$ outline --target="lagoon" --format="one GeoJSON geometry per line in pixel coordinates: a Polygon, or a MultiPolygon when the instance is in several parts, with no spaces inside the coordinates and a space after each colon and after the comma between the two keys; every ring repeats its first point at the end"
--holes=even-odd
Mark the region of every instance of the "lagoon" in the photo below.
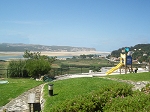
{"type": "MultiPolygon", "coordinates": [[[[72,58],[74,56],[79,56],[85,54],[85,55],[92,54],[100,55],[105,57],[106,56],[111,53],[107,52],[103,52],[95,51],[85,51],[81,52],[82,51],[78,52],[41,52],[42,55],[46,55],[50,57],[58,56],[56,57],[60,59],[61,58],[72,58]]],[[[23,52],[0,52],[0,60],[4,60],[19,59],[23,59],[23,52]]]]}
{"type": "Polygon", "coordinates": [[[21,55],[16,56],[12,56],[8,55],[10,56],[6,56],[2,55],[4,56],[0,56],[0,60],[5,60],[18,59],[23,59],[23,56],[21,55]]]}
{"type": "MultiPolygon", "coordinates": [[[[21,55],[16,56],[12,56],[8,55],[10,56],[0,56],[0,60],[6,60],[4,61],[8,60],[19,59],[23,59],[23,56],[21,55]]],[[[63,59],[66,58],[72,58],[72,56],[57,56],[58,59],[63,58],[63,59]]],[[[48,56],[51,57],[53,56],[48,56]]]]}

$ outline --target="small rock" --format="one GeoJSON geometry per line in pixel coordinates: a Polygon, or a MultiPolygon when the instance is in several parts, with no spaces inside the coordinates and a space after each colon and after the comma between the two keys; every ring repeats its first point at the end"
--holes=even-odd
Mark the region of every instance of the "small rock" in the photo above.
{"type": "Polygon", "coordinates": [[[139,85],[142,83],[140,82],[135,83],[138,85],[139,85]]]}

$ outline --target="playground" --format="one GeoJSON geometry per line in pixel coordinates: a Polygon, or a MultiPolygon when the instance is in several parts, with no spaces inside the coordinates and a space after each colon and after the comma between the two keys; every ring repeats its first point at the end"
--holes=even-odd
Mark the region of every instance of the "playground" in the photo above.
{"type": "Polygon", "coordinates": [[[121,54],[120,52],[120,62],[114,67],[113,67],[106,72],[107,75],[112,74],[114,72],[118,71],[119,69],[119,73],[122,74],[124,71],[124,74],[131,73],[137,73],[138,71],[142,72],[146,72],[149,71],[150,68],[144,68],[146,69],[135,67],[133,68],[132,62],[133,64],[132,59],[132,54],[129,50],[129,48],[125,48],[121,54]]]}

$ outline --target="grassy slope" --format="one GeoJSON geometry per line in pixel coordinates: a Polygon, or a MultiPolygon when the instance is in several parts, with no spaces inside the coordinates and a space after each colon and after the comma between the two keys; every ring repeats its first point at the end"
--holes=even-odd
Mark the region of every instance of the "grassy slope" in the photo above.
{"type": "Polygon", "coordinates": [[[109,80],[98,78],[77,78],[75,79],[70,79],[59,81],[53,82],[54,86],[54,96],[50,97],[48,94],[48,90],[47,89],[48,85],[45,86],[44,91],[45,94],[44,97],[46,99],[44,112],[50,111],[49,110],[50,108],[57,105],[67,99],[70,99],[75,97],[79,95],[82,95],[87,94],[93,91],[109,86],[117,83],[117,82],[109,80]]]}
{"type": "Polygon", "coordinates": [[[22,93],[32,88],[41,84],[43,82],[38,82],[34,80],[30,79],[5,79],[9,81],[9,83],[7,84],[1,84],[0,87],[0,107],[4,105],[14,98],[18,96],[22,93]]]}
{"type": "MultiPolygon", "coordinates": [[[[54,96],[52,97],[49,96],[48,93],[47,87],[48,85],[45,86],[44,91],[44,97],[46,100],[44,111],[44,112],[48,112],[50,108],[57,105],[67,99],[70,99],[75,97],[79,95],[83,95],[99,89],[111,86],[116,84],[116,83],[120,84],[117,82],[109,80],[101,79],[102,78],[98,78],[94,77],[96,78],[84,78],[70,79],[59,81],[53,82],[54,86],[54,96]]],[[[150,73],[146,72],[148,73],[126,74],[119,75],[115,75],[105,76],[108,77],[113,78],[117,78],[125,80],[140,81],[150,81],[150,73]]]]}

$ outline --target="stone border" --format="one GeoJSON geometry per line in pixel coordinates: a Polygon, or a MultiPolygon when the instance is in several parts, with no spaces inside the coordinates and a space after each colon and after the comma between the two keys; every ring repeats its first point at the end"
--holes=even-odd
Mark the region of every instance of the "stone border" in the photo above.
{"type": "MultiPolygon", "coordinates": [[[[31,93],[35,93],[36,95],[36,101],[41,103],[42,101],[42,106],[44,102],[43,103],[44,99],[43,98],[41,99],[43,92],[43,90],[44,84],[42,84],[38,86],[29,90],[26,92],[25,92],[14,99],[12,100],[4,106],[1,108],[0,107],[0,112],[5,112],[3,111],[10,112],[29,112],[29,105],[27,99],[28,101],[28,95],[31,93]]],[[[41,105],[41,111],[43,108],[42,109],[43,105],[42,107],[41,105]]]]}
{"type": "Polygon", "coordinates": [[[150,81],[139,81],[135,82],[130,80],[125,80],[113,78],[101,77],[102,78],[116,81],[120,82],[124,82],[130,84],[131,84],[135,87],[132,88],[133,91],[137,90],[141,91],[143,87],[144,88],[147,84],[150,84],[150,81]]]}

